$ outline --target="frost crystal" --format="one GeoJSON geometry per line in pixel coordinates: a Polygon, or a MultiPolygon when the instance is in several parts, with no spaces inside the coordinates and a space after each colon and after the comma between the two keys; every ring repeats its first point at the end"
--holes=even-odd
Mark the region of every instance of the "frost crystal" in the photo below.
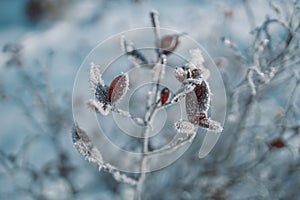
{"type": "Polygon", "coordinates": [[[163,79],[163,78],[165,74],[165,68],[167,61],[167,57],[164,55],[162,55],[160,59],[159,63],[155,64],[153,68],[152,67],[153,79],[156,80],[163,79]]]}
{"type": "Polygon", "coordinates": [[[200,120],[198,124],[200,127],[205,128],[212,131],[218,132],[222,132],[223,130],[223,128],[220,123],[215,121],[208,118],[205,119],[201,120],[200,120]]]}
{"type": "Polygon", "coordinates": [[[102,86],[99,82],[97,86],[95,89],[95,96],[97,100],[101,103],[105,105],[108,104],[109,104],[109,100],[107,92],[107,88],[102,86]]]}
{"type": "Polygon", "coordinates": [[[209,108],[210,102],[210,89],[206,81],[202,81],[202,83],[200,84],[196,84],[196,87],[194,89],[194,93],[195,93],[199,104],[199,108],[201,112],[207,112],[209,108]]]}
{"type": "Polygon", "coordinates": [[[92,162],[98,164],[103,162],[103,160],[101,154],[97,148],[93,145],[85,131],[84,131],[76,124],[75,124],[72,131],[72,136],[73,142],[75,147],[78,151],[84,158],[90,162],[92,162]]]}
{"type": "Polygon", "coordinates": [[[112,107],[108,104],[104,104],[96,100],[92,99],[87,102],[88,107],[92,109],[94,111],[103,115],[108,115],[110,110],[110,107],[112,107]]]}
{"type": "Polygon", "coordinates": [[[202,55],[202,53],[200,49],[194,49],[190,50],[191,57],[192,57],[190,61],[188,62],[187,67],[189,67],[191,69],[197,68],[201,68],[203,67],[204,59],[202,55]]]}
{"type": "Polygon", "coordinates": [[[208,80],[208,79],[210,75],[210,71],[203,65],[205,60],[204,59],[202,53],[203,52],[199,49],[192,49],[191,51],[190,49],[191,59],[186,65],[186,67],[190,68],[192,71],[195,70],[200,71],[201,73],[201,78],[205,79],[203,80],[208,80]]]}
{"type": "Polygon", "coordinates": [[[100,171],[102,169],[112,174],[112,175],[117,181],[121,181],[132,185],[136,185],[137,184],[136,180],[129,177],[125,174],[121,174],[121,172],[120,171],[116,169],[116,167],[108,163],[104,162],[102,156],[100,152],[92,143],[85,131],[80,128],[77,124],[74,124],[74,126],[72,132],[72,136],[73,142],[75,147],[78,151],[85,159],[98,165],[100,171]]]}
{"type": "Polygon", "coordinates": [[[146,58],[141,52],[136,49],[132,43],[133,42],[128,43],[125,38],[125,36],[122,36],[121,39],[121,46],[123,51],[127,54],[128,58],[136,67],[140,67],[140,66],[148,64],[148,62],[146,58]]]}
{"type": "Polygon", "coordinates": [[[182,83],[186,80],[187,76],[187,73],[183,68],[179,67],[180,68],[176,68],[175,71],[175,76],[178,81],[182,83]]]}
{"type": "Polygon", "coordinates": [[[104,84],[105,86],[103,79],[102,81],[102,76],[99,66],[93,63],[91,63],[90,66],[90,83],[93,89],[97,89],[96,88],[99,84],[104,87],[104,84]]]}
{"type": "Polygon", "coordinates": [[[206,115],[207,112],[209,108],[210,102],[210,90],[206,81],[202,81],[202,83],[200,84],[192,84],[195,86],[194,90],[186,94],[186,109],[188,117],[188,118],[190,121],[200,114],[200,113],[204,113],[206,115]]]}
{"type": "Polygon", "coordinates": [[[189,121],[181,120],[179,122],[178,120],[175,124],[175,127],[177,131],[177,132],[187,134],[191,134],[195,133],[196,130],[194,124],[190,123],[189,121]]]}

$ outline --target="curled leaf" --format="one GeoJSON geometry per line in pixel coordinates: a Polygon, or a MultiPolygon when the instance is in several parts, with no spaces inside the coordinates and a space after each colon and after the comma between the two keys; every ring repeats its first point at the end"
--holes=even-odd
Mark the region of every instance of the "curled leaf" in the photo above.
{"type": "Polygon", "coordinates": [[[160,42],[160,48],[162,49],[163,53],[163,54],[167,55],[173,52],[177,47],[179,43],[179,35],[167,35],[163,36],[160,42]]]}
{"type": "Polygon", "coordinates": [[[128,89],[129,85],[129,79],[127,74],[123,74],[118,76],[117,76],[111,83],[108,90],[108,98],[111,103],[113,103],[121,99],[126,93],[128,89]]]}

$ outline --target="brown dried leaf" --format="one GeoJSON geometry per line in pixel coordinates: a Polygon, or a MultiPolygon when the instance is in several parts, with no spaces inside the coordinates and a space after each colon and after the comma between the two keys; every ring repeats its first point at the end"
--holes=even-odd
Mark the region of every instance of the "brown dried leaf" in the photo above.
{"type": "Polygon", "coordinates": [[[202,113],[206,114],[209,108],[210,100],[210,90],[207,83],[204,81],[202,81],[201,84],[192,84],[196,86],[195,87],[194,90],[186,95],[186,107],[188,118],[190,121],[194,119],[195,117],[200,115],[200,113],[202,113]]]}
{"type": "Polygon", "coordinates": [[[121,99],[126,93],[128,89],[129,85],[129,79],[127,74],[123,74],[118,76],[111,82],[111,83],[108,90],[108,97],[109,101],[113,103],[121,99]]]}
{"type": "Polygon", "coordinates": [[[177,47],[179,43],[179,36],[177,35],[167,35],[163,36],[160,43],[160,47],[163,51],[163,54],[167,55],[173,52],[177,47]]]}

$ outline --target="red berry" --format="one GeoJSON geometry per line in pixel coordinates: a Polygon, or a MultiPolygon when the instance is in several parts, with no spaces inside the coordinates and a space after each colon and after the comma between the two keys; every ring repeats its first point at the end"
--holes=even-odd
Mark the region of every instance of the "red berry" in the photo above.
{"type": "Polygon", "coordinates": [[[170,93],[169,89],[165,87],[161,92],[161,104],[163,105],[168,101],[170,94],[170,93]]]}
{"type": "Polygon", "coordinates": [[[281,148],[285,147],[285,144],[281,138],[276,138],[278,139],[273,139],[275,140],[271,141],[270,146],[271,144],[271,147],[277,148],[281,148]]]}

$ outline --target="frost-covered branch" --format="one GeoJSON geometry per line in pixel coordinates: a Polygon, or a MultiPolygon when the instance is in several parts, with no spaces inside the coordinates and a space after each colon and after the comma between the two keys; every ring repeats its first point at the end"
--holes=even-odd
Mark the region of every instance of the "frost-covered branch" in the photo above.
{"type": "Polygon", "coordinates": [[[117,168],[108,163],[104,162],[101,154],[99,150],[94,146],[92,142],[89,138],[85,131],[80,128],[77,124],[74,124],[74,126],[72,132],[72,136],[73,142],[75,147],[78,151],[84,158],[90,162],[97,164],[99,168],[99,170],[103,170],[112,174],[113,177],[118,181],[119,181],[130,184],[131,185],[135,185],[137,184],[136,180],[131,178],[126,175],[121,173],[117,168]]]}

